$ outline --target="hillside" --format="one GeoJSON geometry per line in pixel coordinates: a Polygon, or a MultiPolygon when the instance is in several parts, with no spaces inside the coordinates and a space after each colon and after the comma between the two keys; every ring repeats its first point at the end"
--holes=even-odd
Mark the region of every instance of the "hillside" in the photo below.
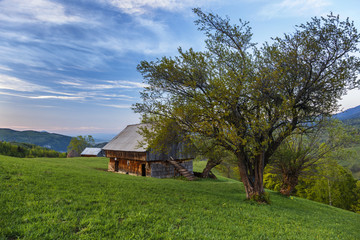
{"type": "Polygon", "coordinates": [[[62,152],[66,152],[72,137],[54,133],[43,132],[31,131],[16,131],[16,130],[0,128],[0,141],[26,143],[34,144],[39,146],[48,148],[57,151],[62,152]]]}
{"type": "Polygon", "coordinates": [[[359,106],[352,108],[346,110],[342,112],[335,115],[335,117],[339,119],[340,120],[347,120],[351,119],[360,118],[360,104],[359,106]]]}
{"type": "Polygon", "coordinates": [[[359,106],[352,108],[346,110],[342,112],[335,115],[333,116],[336,118],[340,120],[346,124],[360,129],[360,104],[359,106]]]}
{"type": "Polygon", "coordinates": [[[202,180],[191,182],[180,179],[161,179],[138,177],[107,172],[107,158],[39,159],[23,159],[0,156],[0,235],[0,239],[169,239],[355,239],[359,238],[360,215],[300,198],[286,198],[270,191],[272,205],[260,205],[246,201],[243,185],[239,182],[224,178],[217,180],[202,180]]]}

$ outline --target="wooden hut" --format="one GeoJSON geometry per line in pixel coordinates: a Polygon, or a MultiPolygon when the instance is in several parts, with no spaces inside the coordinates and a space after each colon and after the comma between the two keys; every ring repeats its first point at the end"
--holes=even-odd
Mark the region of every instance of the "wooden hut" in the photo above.
{"type": "Polygon", "coordinates": [[[185,176],[184,172],[191,177],[191,174],[193,177],[193,157],[184,151],[184,144],[180,143],[175,144],[171,144],[171,149],[168,154],[162,154],[154,152],[152,150],[145,147],[139,146],[139,142],[143,142],[143,136],[139,134],[140,127],[149,127],[149,125],[141,124],[136,124],[134,125],[129,125],[109,142],[109,143],[102,148],[105,151],[106,157],[110,158],[108,166],[108,171],[118,172],[132,175],[156,177],[157,178],[164,178],[178,176],[181,174],[185,176]]]}
{"type": "Polygon", "coordinates": [[[89,147],[85,148],[81,154],[82,157],[104,157],[105,155],[104,156],[104,151],[100,148],[92,148],[89,147]]]}

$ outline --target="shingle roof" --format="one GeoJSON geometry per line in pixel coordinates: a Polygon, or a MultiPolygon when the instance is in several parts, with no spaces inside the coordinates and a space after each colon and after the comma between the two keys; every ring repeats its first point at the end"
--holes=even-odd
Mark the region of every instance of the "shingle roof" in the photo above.
{"type": "Polygon", "coordinates": [[[139,142],[141,142],[144,140],[143,136],[139,134],[140,127],[145,127],[150,125],[147,124],[137,124],[133,125],[129,125],[122,131],[116,136],[107,144],[102,148],[105,150],[120,151],[141,152],[146,152],[147,148],[143,146],[139,146],[139,142]]]}
{"type": "Polygon", "coordinates": [[[82,155],[95,155],[95,156],[99,154],[100,153],[102,149],[100,148],[92,148],[86,147],[88,148],[85,148],[81,154],[82,155]]]}

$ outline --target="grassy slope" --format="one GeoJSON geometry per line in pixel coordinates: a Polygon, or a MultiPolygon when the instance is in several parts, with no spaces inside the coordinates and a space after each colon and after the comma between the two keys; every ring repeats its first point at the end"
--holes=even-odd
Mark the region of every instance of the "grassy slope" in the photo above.
{"type": "Polygon", "coordinates": [[[192,182],[175,179],[160,179],[137,177],[106,172],[107,158],[41,159],[22,159],[0,156],[0,239],[14,239],[18,238],[31,239],[355,239],[359,238],[360,215],[325,205],[298,198],[289,199],[271,192],[272,205],[259,205],[245,201],[244,189],[241,183],[223,178],[219,180],[205,180],[192,182]]]}

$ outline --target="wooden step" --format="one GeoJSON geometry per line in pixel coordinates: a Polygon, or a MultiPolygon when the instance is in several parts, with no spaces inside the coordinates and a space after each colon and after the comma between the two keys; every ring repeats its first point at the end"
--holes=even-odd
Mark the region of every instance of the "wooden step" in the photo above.
{"type": "Polygon", "coordinates": [[[187,179],[191,181],[196,179],[197,178],[193,175],[194,174],[190,172],[185,168],[177,162],[171,157],[167,160],[167,161],[174,166],[177,171],[183,176],[187,178],[187,179]]]}

